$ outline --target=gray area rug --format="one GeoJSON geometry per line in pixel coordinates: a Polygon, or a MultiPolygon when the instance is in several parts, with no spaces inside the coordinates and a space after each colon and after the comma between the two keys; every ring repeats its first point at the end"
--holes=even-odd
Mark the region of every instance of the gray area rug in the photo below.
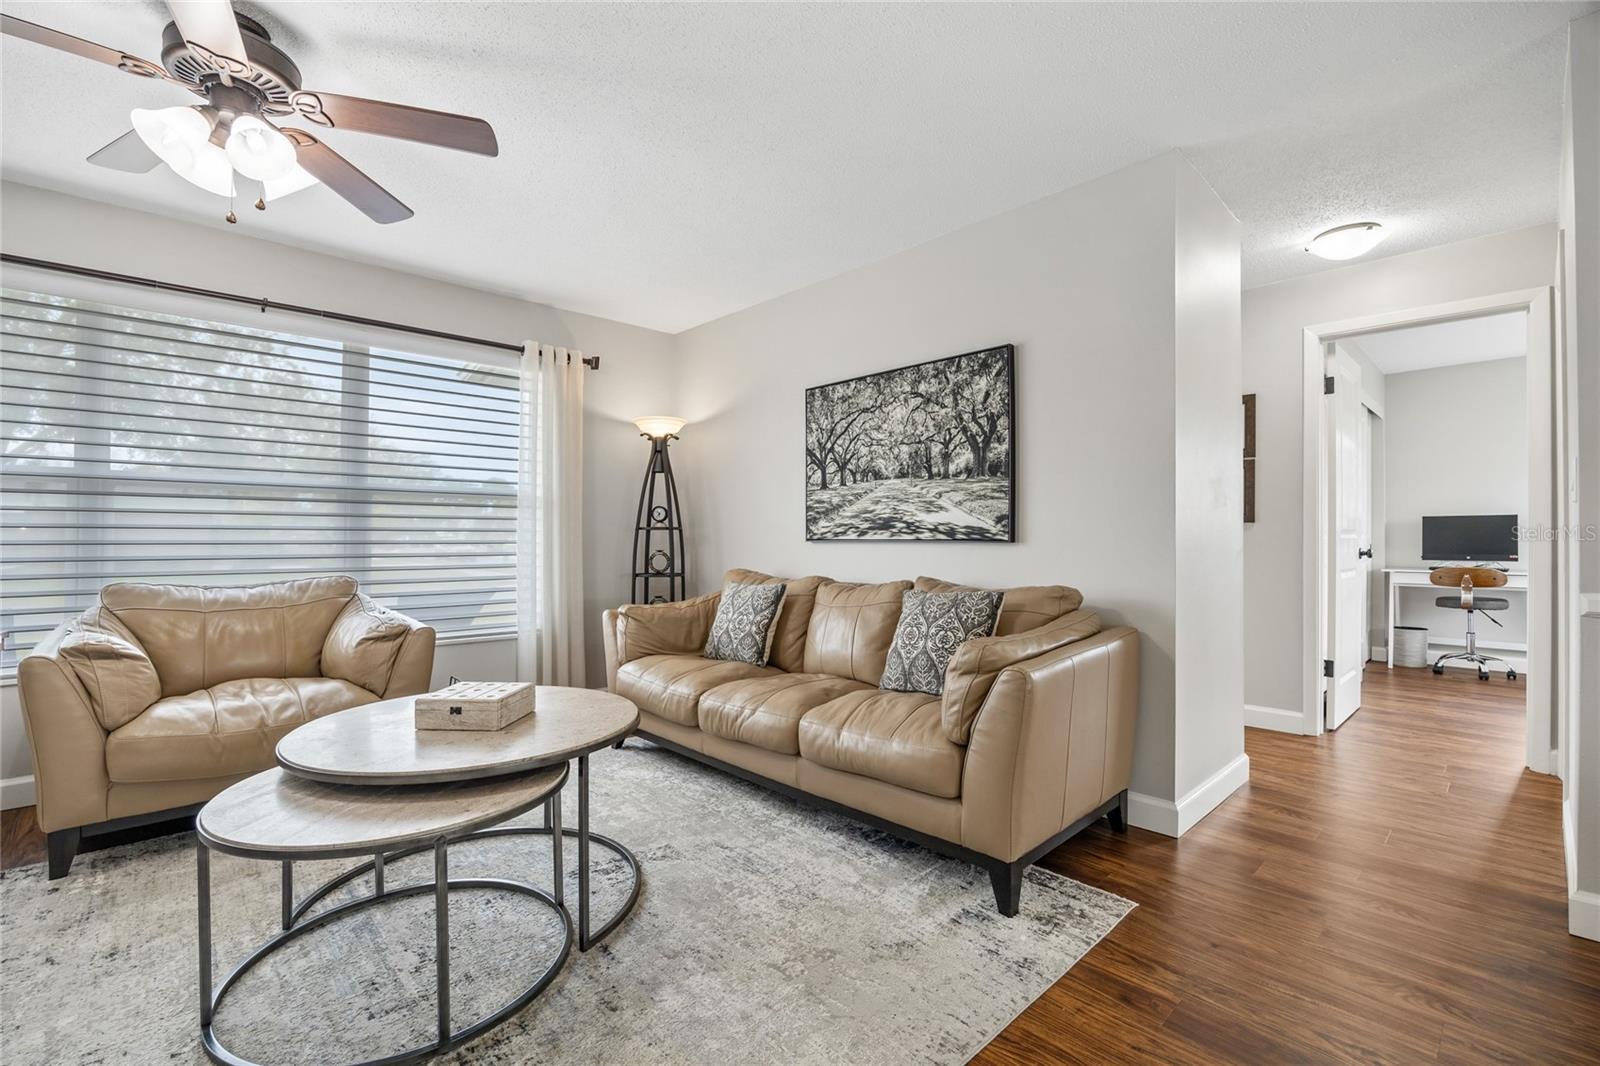
{"type": "MultiPolygon", "coordinates": [[[[723,1059],[757,1062],[962,1063],[1075,963],[1134,906],[1129,901],[1038,868],[1030,869],[1018,918],[996,913],[987,874],[847,819],[813,809],[636,740],[593,756],[593,827],[632,846],[645,869],[644,891],[633,915],[600,947],[572,957],[546,993],[505,1024],[440,1061],[460,1063],[699,1063],[723,1059]]],[[[0,874],[0,1060],[8,1065],[199,1062],[194,839],[186,834],[80,856],[69,878],[51,884],[40,865],[0,874]]],[[[434,1018],[432,896],[425,894],[352,914],[298,940],[244,977],[221,1004],[216,1031],[231,1051],[262,1062],[326,1064],[378,1057],[430,1039],[434,1018]]],[[[496,1008],[533,980],[555,953],[560,924],[534,900],[508,893],[464,891],[452,894],[453,1017],[458,1028],[496,1008]]],[[[217,980],[277,928],[278,865],[217,855],[211,863],[217,980]]],[[[550,855],[544,838],[512,837],[460,844],[451,851],[451,877],[495,876],[549,885],[550,855]]],[[[624,865],[596,847],[595,913],[607,916],[622,896],[624,865]]],[[[431,856],[393,862],[388,886],[432,880],[431,856]]],[[[296,864],[301,893],[351,863],[296,864]]],[[[371,891],[358,881],[336,899],[371,891]]],[[[563,810],[576,818],[571,783],[563,810]]]]}

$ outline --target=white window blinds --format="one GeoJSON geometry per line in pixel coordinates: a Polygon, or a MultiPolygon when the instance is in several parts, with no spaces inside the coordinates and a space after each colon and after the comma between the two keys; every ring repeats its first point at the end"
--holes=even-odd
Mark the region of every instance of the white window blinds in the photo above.
{"type": "Polygon", "coordinates": [[[519,389],[513,366],[230,325],[33,291],[4,288],[0,367],[0,549],[0,627],[7,635],[1,669],[12,671],[21,655],[64,619],[93,603],[102,585],[123,580],[219,585],[256,583],[318,574],[349,573],[376,599],[436,627],[441,636],[514,634],[519,389]]]}

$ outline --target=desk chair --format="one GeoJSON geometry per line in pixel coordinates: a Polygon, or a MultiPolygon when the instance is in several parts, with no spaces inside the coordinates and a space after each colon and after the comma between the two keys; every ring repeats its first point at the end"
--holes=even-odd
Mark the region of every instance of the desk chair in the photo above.
{"type": "Polygon", "coordinates": [[[1509,599],[1499,597],[1487,597],[1475,594],[1478,589],[1503,587],[1507,584],[1507,576],[1503,572],[1487,567],[1442,567],[1430,572],[1430,584],[1456,588],[1454,593],[1436,598],[1436,606],[1465,610],[1467,614],[1464,652],[1443,655],[1432,666],[1434,674],[1443,674],[1446,661],[1459,660],[1477,664],[1479,680],[1489,680],[1488,663],[1497,662],[1505,666],[1507,679],[1515,680],[1518,674],[1502,658],[1478,653],[1473,615],[1481,610],[1492,623],[1503,628],[1502,624],[1489,613],[1509,609],[1509,599]]]}

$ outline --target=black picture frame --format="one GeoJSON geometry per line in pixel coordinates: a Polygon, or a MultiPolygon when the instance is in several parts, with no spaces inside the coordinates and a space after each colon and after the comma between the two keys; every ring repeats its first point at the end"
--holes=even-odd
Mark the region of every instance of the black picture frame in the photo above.
{"type": "Polygon", "coordinates": [[[805,391],[805,535],[807,541],[1013,543],[1017,541],[1017,425],[1015,395],[1015,345],[1005,343],[809,387],[805,391]],[[836,431],[872,441],[871,461],[855,468],[830,451],[829,435],[836,431]],[[957,403],[963,388],[980,386],[998,391],[979,393],[987,417],[999,403],[995,427],[958,417],[955,408],[979,409],[957,403]],[[910,437],[912,422],[927,422],[941,442],[910,437]],[[921,443],[924,474],[912,478],[903,473],[921,443]],[[918,510],[918,501],[939,508],[918,510]],[[941,383],[954,391],[941,397],[941,383]],[[974,477],[975,463],[986,468],[974,477]],[[946,425],[940,419],[964,423],[946,425]]]}

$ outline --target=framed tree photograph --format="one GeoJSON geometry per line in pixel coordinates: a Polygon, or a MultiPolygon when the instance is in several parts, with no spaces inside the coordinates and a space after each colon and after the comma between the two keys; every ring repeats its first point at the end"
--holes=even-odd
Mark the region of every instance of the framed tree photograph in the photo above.
{"type": "Polygon", "coordinates": [[[810,388],[806,392],[806,535],[808,540],[929,540],[1014,542],[1015,538],[1015,464],[1014,347],[1008,344],[810,388]]]}

